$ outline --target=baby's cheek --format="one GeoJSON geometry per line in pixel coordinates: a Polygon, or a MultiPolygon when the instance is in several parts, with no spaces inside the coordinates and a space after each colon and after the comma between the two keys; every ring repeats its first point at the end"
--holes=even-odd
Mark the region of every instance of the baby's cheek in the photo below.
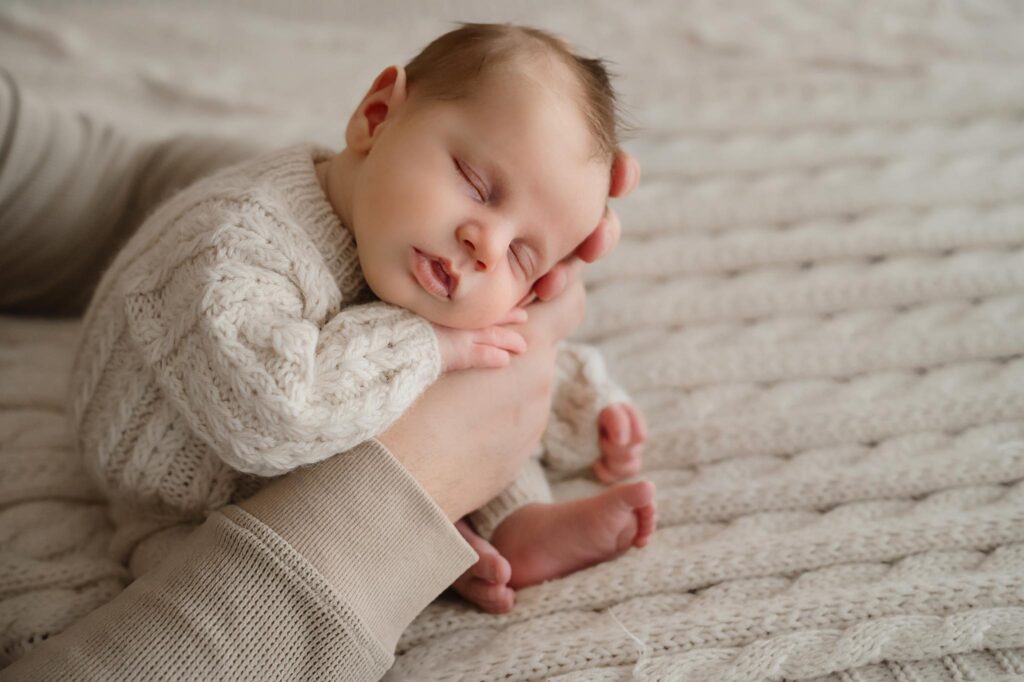
{"type": "Polygon", "coordinates": [[[493,325],[508,315],[513,306],[491,297],[484,295],[474,296],[443,304],[443,320],[432,320],[436,323],[460,329],[482,329],[493,325]]]}

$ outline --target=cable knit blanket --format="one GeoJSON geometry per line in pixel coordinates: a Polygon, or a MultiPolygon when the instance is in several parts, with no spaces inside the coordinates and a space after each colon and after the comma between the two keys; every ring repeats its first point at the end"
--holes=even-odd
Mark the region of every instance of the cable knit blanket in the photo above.
{"type": "MultiPolygon", "coordinates": [[[[8,5],[0,7],[0,60],[39,93],[149,135],[196,129],[340,146],[344,121],[381,67],[407,59],[454,20],[507,20],[547,27],[613,64],[625,102],[642,131],[628,145],[645,167],[640,190],[618,205],[625,236],[616,254],[590,269],[588,318],[580,337],[600,345],[613,372],[647,413],[652,432],[645,475],[657,483],[661,526],[647,550],[520,592],[515,612],[495,618],[445,596],[415,620],[402,639],[392,679],[710,680],[961,681],[1024,678],[1024,68],[1024,7],[1010,0],[876,2],[590,2],[576,6],[537,1],[489,8],[467,2],[379,4],[293,2],[286,12],[267,0],[250,5],[187,2],[114,8],[8,5]]],[[[64,428],[64,389],[78,326],[75,321],[1,319],[0,327],[0,665],[110,598],[125,585],[126,571],[103,557],[110,531],[102,501],[87,483],[64,428]]],[[[580,478],[555,485],[560,499],[590,492],[597,484],[580,478]]]]}

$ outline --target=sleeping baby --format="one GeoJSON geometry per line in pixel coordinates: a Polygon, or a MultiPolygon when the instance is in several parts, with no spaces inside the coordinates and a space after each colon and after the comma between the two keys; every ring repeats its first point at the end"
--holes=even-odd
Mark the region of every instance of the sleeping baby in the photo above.
{"type": "MultiPolygon", "coordinates": [[[[525,320],[535,283],[589,239],[605,213],[611,165],[616,153],[614,95],[600,61],[576,57],[561,40],[534,29],[502,25],[466,24],[434,41],[405,67],[391,66],[379,75],[347,124],[345,149],[338,154],[312,145],[289,148],[222,170],[171,198],[150,216],[106,270],[87,311],[72,379],[72,412],[78,446],[92,475],[110,500],[115,532],[111,547],[121,562],[151,533],[185,522],[201,522],[210,511],[248,496],[273,477],[335,455],[384,432],[442,372],[502,367],[527,346],[514,327],[525,320]]],[[[646,544],[655,524],[654,488],[650,482],[618,482],[638,473],[645,428],[642,416],[612,381],[595,349],[565,342],[559,349],[553,412],[537,456],[502,495],[457,525],[482,558],[454,587],[488,612],[512,608],[514,589],[571,573],[646,544]],[[589,466],[609,488],[591,498],[553,503],[540,457],[554,475],[573,473],[589,466]]]]}

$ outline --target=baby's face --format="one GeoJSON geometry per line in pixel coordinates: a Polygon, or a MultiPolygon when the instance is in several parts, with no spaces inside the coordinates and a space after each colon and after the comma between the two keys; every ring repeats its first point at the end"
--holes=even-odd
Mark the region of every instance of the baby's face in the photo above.
{"type": "Polygon", "coordinates": [[[592,232],[604,213],[609,189],[609,164],[592,159],[593,140],[578,106],[552,85],[542,85],[518,76],[495,80],[470,101],[430,103],[415,110],[405,106],[389,117],[365,160],[353,194],[351,220],[363,272],[373,292],[384,301],[407,308],[437,324],[464,329],[480,328],[496,323],[527,296],[536,280],[573,251],[592,232]]]}

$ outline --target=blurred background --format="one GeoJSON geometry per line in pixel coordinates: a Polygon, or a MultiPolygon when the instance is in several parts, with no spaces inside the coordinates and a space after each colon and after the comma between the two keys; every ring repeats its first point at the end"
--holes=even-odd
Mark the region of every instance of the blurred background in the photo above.
{"type": "Polygon", "coordinates": [[[381,69],[393,63],[405,63],[435,37],[455,27],[456,21],[504,21],[534,25],[562,34],[587,53],[610,60],[625,101],[631,99],[654,55],[639,55],[635,47],[654,31],[674,30],[665,21],[664,12],[637,11],[612,2],[562,4],[532,0],[514,3],[442,2],[274,2],[267,0],[249,2],[184,0],[179,2],[20,2],[0,4],[0,61],[23,81],[50,98],[107,117],[145,135],[199,128],[286,142],[307,139],[340,146],[343,124],[381,69]]]}
{"type": "Polygon", "coordinates": [[[982,79],[994,87],[1000,75],[1019,69],[1024,57],[1024,4],[1010,0],[905,0],[871,3],[794,0],[773,3],[695,0],[626,3],[621,0],[489,2],[450,0],[426,3],[392,0],[376,2],[184,0],[161,2],[0,2],[0,61],[25,83],[52,99],[101,115],[148,136],[184,129],[202,129],[285,142],[307,139],[337,145],[342,138],[342,124],[378,72],[388,64],[405,62],[456,21],[504,21],[538,26],[566,37],[584,53],[609,60],[623,103],[638,126],[655,133],[714,123],[714,111],[695,110],[705,99],[746,99],[806,97],[830,91],[840,95],[865,87],[889,86],[892,96],[902,98],[926,80],[956,97],[982,79]]]}

